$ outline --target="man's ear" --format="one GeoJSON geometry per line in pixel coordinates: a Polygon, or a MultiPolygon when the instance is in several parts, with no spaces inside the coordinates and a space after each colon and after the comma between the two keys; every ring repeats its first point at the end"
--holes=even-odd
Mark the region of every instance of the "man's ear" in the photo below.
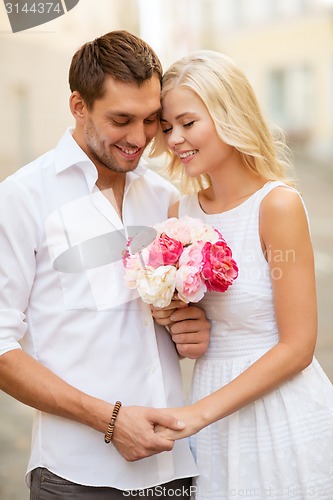
{"type": "Polygon", "coordinates": [[[70,109],[73,116],[78,123],[82,124],[85,120],[85,118],[87,110],[87,106],[84,100],[78,91],[74,91],[71,95],[69,101],[70,109]]]}

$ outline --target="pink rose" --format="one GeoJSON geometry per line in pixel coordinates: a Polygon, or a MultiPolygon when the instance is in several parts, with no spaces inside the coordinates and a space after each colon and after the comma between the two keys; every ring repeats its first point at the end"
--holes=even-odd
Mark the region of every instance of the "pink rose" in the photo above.
{"type": "Polygon", "coordinates": [[[232,257],[232,252],[224,240],[220,240],[215,243],[206,242],[202,250],[203,260],[203,265],[201,273],[205,281],[208,290],[211,291],[224,292],[231,285],[238,275],[238,268],[236,263],[232,257]]]}
{"type": "Polygon", "coordinates": [[[177,218],[168,218],[165,222],[155,225],[154,228],[157,231],[158,235],[164,233],[168,234],[169,237],[179,241],[184,245],[188,244],[191,242],[190,238],[191,228],[190,224],[185,223],[185,220],[181,220],[177,218]]]}
{"type": "Polygon", "coordinates": [[[176,288],[180,299],[187,303],[190,302],[197,302],[201,300],[208,289],[203,281],[200,273],[196,267],[189,266],[185,266],[180,267],[177,271],[176,276],[176,288]]]}
{"type": "Polygon", "coordinates": [[[196,267],[199,272],[202,269],[203,259],[202,251],[205,244],[204,242],[196,242],[184,248],[183,252],[179,259],[179,266],[184,266],[184,265],[196,267]]]}
{"type": "Polygon", "coordinates": [[[152,244],[148,247],[149,249],[148,265],[154,267],[170,265],[175,265],[183,251],[183,246],[181,242],[169,237],[166,233],[162,233],[159,237],[154,240],[152,244]]]}

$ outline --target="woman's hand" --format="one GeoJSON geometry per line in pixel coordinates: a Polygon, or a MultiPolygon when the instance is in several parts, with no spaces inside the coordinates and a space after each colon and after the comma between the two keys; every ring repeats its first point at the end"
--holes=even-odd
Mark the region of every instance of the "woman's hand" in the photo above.
{"type": "Polygon", "coordinates": [[[168,409],[164,409],[163,412],[171,415],[181,422],[185,423],[185,427],[178,431],[170,429],[160,425],[155,425],[155,433],[158,433],[161,437],[172,440],[172,441],[182,439],[190,436],[200,431],[205,425],[203,413],[199,410],[200,403],[197,403],[190,406],[179,408],[168,409]]]}
{"type": "Polygon", "coordinates": [[[188,307],[188,304],[180,300],[181,299],[173,298],[169,305],[163,308],[158,308],[150,304],[150,308],[154,319],[159,325],[168,326],[173,323],[170,317],[177,309],[185,308],[188,307]]]}

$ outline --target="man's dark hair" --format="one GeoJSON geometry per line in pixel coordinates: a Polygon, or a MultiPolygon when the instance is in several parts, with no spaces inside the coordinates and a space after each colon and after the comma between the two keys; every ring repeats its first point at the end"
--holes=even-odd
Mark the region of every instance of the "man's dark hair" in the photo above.
{"type": "Polygon", "coordinates": [[[69,71],[69,83],[71,91],[78,91],[88,107],[91,109],[96,99],[103,97],[105,78],[109,76],[124,82],[135,83],[139,86],[156,74],[161,81],[163,72],[161,63],[155,52],[145,41],[126,31],[122,30],[110,32],[92,41],[85,44],[74,54],[69,71]]]}

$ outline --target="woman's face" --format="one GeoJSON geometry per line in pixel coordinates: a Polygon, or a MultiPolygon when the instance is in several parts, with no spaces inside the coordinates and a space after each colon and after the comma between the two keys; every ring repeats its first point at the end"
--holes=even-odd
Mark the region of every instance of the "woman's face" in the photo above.
{"type": "Polygon", "coordinates": [[[190,89],[183,87],[178,87],[167,92],[162,99],[162,105],[161,122],[162,128],[168,148],[177,155],[184,166],[187,175],[195,177],[204,174],[210,175],[217,169],[221,170],[223,163],[227,162],[231,159],[235,152],[235,148],[224,143],[218,135],[213,121],[203,101],[190,89]]]}

